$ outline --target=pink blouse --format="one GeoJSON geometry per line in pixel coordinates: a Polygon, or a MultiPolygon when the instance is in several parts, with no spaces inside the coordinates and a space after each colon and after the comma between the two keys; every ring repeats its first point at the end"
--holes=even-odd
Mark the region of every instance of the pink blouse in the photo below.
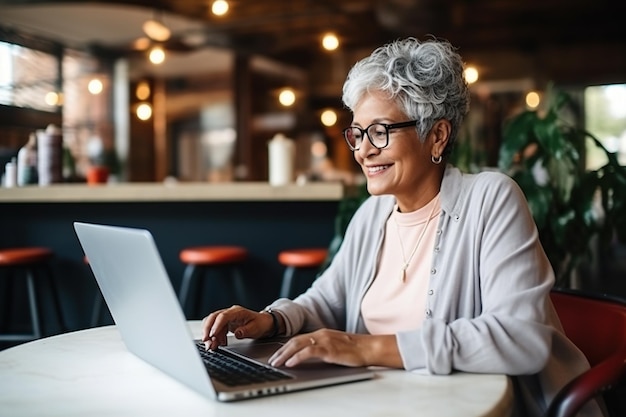
{"type": "Polygon", "coordinates": [[[394,334],[399,331],[420,328],[424,319],[432,254],[437,228],[437,219],[441,210],[438,195],[425,206],[413,212],[401,214],[396,207],[386,223],[385,234],[377,271],[373,282],[362,301],[361,310],[365,325],[371,334],[394,334]],[[409,263],[405,275],[402,268],[405,263],[409,263]]]}

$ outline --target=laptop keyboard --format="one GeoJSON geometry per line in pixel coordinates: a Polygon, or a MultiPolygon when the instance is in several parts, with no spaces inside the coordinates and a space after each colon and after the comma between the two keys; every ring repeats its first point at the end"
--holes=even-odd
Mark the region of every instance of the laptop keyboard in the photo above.
{"type": "Polygon", "coordinates": [[[279,380],[292,378],[291,376],[274,368],[243,359],[224,350],[207,351],[203,343],[199,342],[196,345],[208,372],[211,377],[229,386],[237,386],[265,382],[270,382],[279,380]]]}

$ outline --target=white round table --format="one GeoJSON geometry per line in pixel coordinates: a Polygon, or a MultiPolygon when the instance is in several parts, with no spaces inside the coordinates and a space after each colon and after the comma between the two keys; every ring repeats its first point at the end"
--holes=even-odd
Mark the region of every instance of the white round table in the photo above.
{"type": "MultiPolygon", "coordinates": [[[[513,397],[510,379],[503,375],[457,373],[445,376],[436,376],[400,370],[376,369],[377,376],[371,380],[230,403],[222,403],[205,398],[136,357],[127,351],[115,326],[107,326],[59,335],[27,343],[0,352],[0,415],[13,417],[28,416],[98,417],[103,416],[164,417],[181,416],[302,417],[350,415],[367,416],[434,416],[439,417],[506,416],[511,414],[513,397]]],[[[199,334],[200,322],[188,322],[193,335],[199,334]]]]}

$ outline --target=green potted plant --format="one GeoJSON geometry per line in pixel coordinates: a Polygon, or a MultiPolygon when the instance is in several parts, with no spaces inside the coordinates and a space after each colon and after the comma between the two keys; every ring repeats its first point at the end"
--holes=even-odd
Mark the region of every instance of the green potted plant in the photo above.
{"type": "Polygon", "coordinates": [[[569,286],[573,271],[583,262],[591,259],[591,242],[596,239],[602,250],[615,239],[626,243],[626,167],[619,164],[617,156],[606,149],[596,137],[582,128],[566,121],[562,116],[565,110],[575,105],[570,96],[562,91],[549,91],[548,104],[544,112],[536,111],[525,111],[512,118],[505,127],[499,157],[499,168],[513,177],[525,194],[538,229],[541,242],[555,270],[558,286],[569,286]],[[597,170],[585,170],[582,150],[588,139],[606,154],[608,162],[597,170]]]}

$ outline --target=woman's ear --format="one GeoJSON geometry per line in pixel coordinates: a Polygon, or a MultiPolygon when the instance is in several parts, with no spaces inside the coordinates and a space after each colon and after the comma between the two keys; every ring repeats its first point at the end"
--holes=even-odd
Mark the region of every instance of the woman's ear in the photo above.
{"type": "Polygon", "coordinates": [[[447,146],[451,130],[451,124],[448,120],[444,119],[438,119],[434,124],[431,130],[430,134],[432,142],[431,155],[436,158],[442,156],[446,147],[447,146]]]}

